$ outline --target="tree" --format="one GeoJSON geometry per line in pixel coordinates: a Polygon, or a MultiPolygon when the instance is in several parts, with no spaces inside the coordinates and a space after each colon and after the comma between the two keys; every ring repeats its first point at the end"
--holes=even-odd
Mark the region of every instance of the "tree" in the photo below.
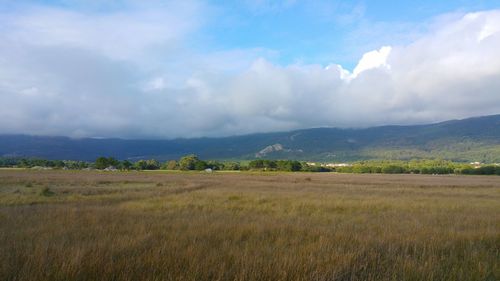
{"type": "Polygon", "coordinates": [[[145,170],[147,168],[147,164],[145,160],[140,160],[136,162],[135,162],[133,166],[135,168],[133,169],[140,170],[145,170]]]}
{"type": "Polygon", "coordinates": [[[126,170],[130,170],[132,168],[133,164],[134,163],[129,162],[131,161],[125,160],[123,161],[122,161],[120,166],[122,166],[119,168],[126,170]]]}
{"type": "Polygon", "coordinates": [[[165,163],[164,162],[163,168],[167,170],[174,170],[178,169],[178,164],[176,160],[171,160],[169,161],[165,163]]]}
{"type": "Polygon", "coordinates": [[[134,163],[134,165],[133,165],[136,170],[156,170],[160,168],[160,164],[157,160],[153,159],[148,159],[150,160],[140,160],[134,163]]]}
{"type": "Polygon", "coordinates": [[[226,170],[240,170],[241,168],[239,163],[235,162],[231,162],[229,163],[225,163],[223,167],[225,171],[226,170]]]}
{"type": "Polygon", "coordinates": [[[248,163],[249,168],[254,169],[260,169],[264,168],[264,161],[260,159],[256,160],[250,161],[249,165],[248,163]]]}
{"type": "Polygon", "coordinates": [[[276,162],[276,166],[278,170],[283,171],[299,171],[302,169],[302,165],[301,163],[297,161],[287,160],[281,160],[276,162]]]}
{"type": "Polygon", "coordinates": [[[52,161],[54,162],[54,167],[59,169],[64,167],[65,165],[63,161],[61,160],[56,160],[52,161]]]}
{"type": "Polygon", "coordinates": [[[213,170],[223,170],[225,165],[223,165],[225,164],[217,161],[211,160],[210,161],[206,161],[206,168],[211,168],[213,170]]]}
{"type": "Polygon", "coordinates": [[[111,166],[118,166],[119,162],[119,161],[112,157],[107,158],[105,157],[101,157],[97,158],[94,165],[96,169],[104,169],[111,166]]]}
{"type": "Polygon", "coordinates": [[[194,169],[200,171],[204,170],[208,168],[207,163],[204,161],[199,160],[197,161],[196,161],[194,165],[194,169]]]}
{"type": "Polygon", "coordinates": [[[268,170],[273,170],[277,168],[277,161],[273,160],[263,160],[263,164],[265,169],[268,170]]]}
{"type": "Polygon", "coordinates": [[[399,174],[404,173],[404,171],[403,167],[396,165],[387,165],[382,168],[382,173],[389,174],[399,174]]]}
{"type": "Polygon", "coordinates": [[[149,159],[151,160],[146,160],[146,169],[149,170],[156,170],[160,168],[160,164],[157,160],[153,159],[149,159]]]}
{"type": "Polygon", "coordinates": [[[195,170],[196,166],[195,168],[196,163],[200,161],[196,155],[192,154],[193,155],[189,155],[182,157],[179,161],[179,168],[182,170],[195,170]]]}
{"type": "Polygon", "coordinates": [[[290,170],[293,171],[298,171],[302,170],[302,164],[298,161],[291,161],[290,166],[290,170]]]}

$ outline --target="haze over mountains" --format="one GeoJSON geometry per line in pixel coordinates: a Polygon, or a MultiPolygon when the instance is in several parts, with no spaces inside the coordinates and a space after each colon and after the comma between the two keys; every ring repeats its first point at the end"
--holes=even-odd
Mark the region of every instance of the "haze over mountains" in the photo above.
{"type": "Polygon", "coordinates": [[[500,162],[500,115],[481,117],[449,121],[426,125],[402,126],[386,126],[358,129],[318,128],[298,130],[287,132],[267,133],[218,138],[208,138],[157,140],[93,139],[94,138],[74,139],[66,137],[31,136],[23,135],[0,135],[0,157],[35,157],[49,159],[83,160],[92,161],[101,156],[111,156],[116,158],[133,160],[154,158],[160,160],[176,159],[187,154],[196,154],[203,159],[238,160],[262,158],[277,159],[293,159],[311,161],[338,162],[375,159],[388,159],[439,158],[457,161],[479,161],[489,163],[500,162]]]}

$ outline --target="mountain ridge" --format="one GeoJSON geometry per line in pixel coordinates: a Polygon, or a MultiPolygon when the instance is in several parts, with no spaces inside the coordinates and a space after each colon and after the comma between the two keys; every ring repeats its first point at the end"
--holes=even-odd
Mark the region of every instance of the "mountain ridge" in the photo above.
{"type": "Polygon", "coordinates": [[[285,159],[338,162],[376,159],[380,160],[388,159],[439,158],[460,161],[500,162],[500,115],[491,115],[419,125],[389,125],[365,128],[316,128],[302,129],[285,132],[260,133],[216,138],[182,138],[166,140],[140,140],[113,138],[91,138],[73,139],[68,137],[54,136],[0,135],[0,157],[33,157],[50,159],[93,160],[100,156],[111,156],[121,159],[133,160],[151,158],[161,160],[176,159],[185,154],[196,154],[205,159],[235,159],[239,160],[256,158],[285,159]],[[272,146],[279,147],[281,149],[265,149],[272,146]]]}

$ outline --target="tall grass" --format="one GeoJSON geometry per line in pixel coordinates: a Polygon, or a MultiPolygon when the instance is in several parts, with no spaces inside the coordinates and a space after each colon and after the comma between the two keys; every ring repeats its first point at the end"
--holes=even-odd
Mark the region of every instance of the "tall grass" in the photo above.
{"type": "Polygon", "coordinates": [[[486,280],[500,277],[500,182],[497,177],[390,175],[284,174],[264,174],[130,173],[62,172],[52,171],[0,171],[0,280],[486,280]],[[40,193],[50,185],[50,197],[40,193]]]}

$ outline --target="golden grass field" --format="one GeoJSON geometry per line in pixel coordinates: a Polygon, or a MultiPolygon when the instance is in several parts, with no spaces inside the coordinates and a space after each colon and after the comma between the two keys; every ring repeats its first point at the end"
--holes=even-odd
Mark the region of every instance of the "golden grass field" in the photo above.
{"type": "Polygon", "coordinates": [[[0,280],[229,280],[497,280],[500,276],[500,176],[454,176],[279,173],[197,173],[60,171],[0,170],[0,280]]]}

